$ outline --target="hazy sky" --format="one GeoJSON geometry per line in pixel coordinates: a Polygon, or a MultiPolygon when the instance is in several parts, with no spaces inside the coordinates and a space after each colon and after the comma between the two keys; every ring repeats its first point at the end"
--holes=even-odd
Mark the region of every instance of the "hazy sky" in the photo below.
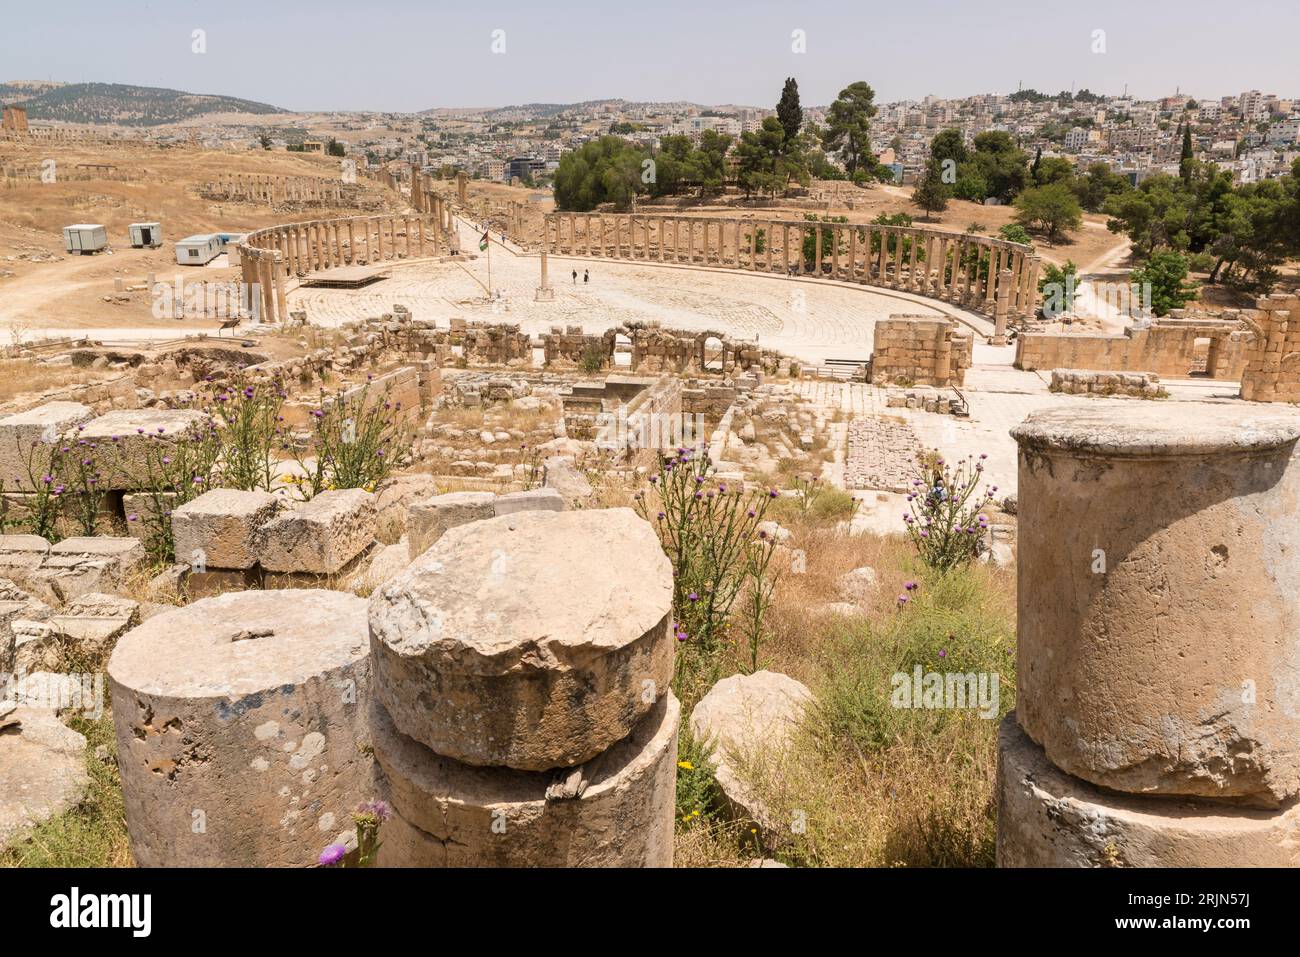
{"type": "Polygon", "coordinates": [[[1300,97],[1300,0],[1070,0],[1017,0],[852,2],[667,0],[417,2],[413,0],[152,0],[5,0],[0,29],[0,78],[117,82],[245,97],[293,110],[364,109],[411,111],[440,106],[483,106],[612,98],[774,105],[787,74],[798,78],[804,104],[826,104],[847,83],[863,78],[876,89],[878,102],[1015,90],[1019,84],[1051,92],[1078,87],[1151,96],[1182,90],[1198,96],[1220,96],[1253,89],[1300,97]],[[192,33],[206,31],[206,53],[193,53],[192,33]],[[794,30],[805,31],[806,53],[792,52],[794,30]],[[1106,53],[1092,53],[1095,30],[1104,30],[1106,53]],[[495,30],[504,31],[504,54],[491,51],[495,30]]]}

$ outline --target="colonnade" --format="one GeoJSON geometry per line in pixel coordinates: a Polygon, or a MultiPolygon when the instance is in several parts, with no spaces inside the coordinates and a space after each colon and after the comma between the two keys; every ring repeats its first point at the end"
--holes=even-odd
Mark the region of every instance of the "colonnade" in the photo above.
{"type": "Polygon", "coordinates": [[[1031,319],[1035,312],[1041,259],[1027,245],[981,236],[914,227],[805,221],[680,216],[634,213],[625,214],[556,212],[546,216],[543,248],[554,254],[669,263],[687,263],[786,275],[809,275],[912,292],[945,301],[993,317],[999,310],[999,298],[1004,298],[1006,315],[1031,319]]]}

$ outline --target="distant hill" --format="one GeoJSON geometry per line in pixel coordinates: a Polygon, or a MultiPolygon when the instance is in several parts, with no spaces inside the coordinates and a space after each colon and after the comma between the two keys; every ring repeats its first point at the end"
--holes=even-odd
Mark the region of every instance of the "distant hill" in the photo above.
{"type": "Polygon", "coordinates": [[[29,119],[88,124],[119,124],[129,126],[152,126],[184,121],[214,113],[274,114],[287,111],[272,105],[227,96],[194,94],[176,90],[119,84],[83,83],[53,85],[22,81],[0,84],[0,102],[22,104],[27,110],[29,119]]]}

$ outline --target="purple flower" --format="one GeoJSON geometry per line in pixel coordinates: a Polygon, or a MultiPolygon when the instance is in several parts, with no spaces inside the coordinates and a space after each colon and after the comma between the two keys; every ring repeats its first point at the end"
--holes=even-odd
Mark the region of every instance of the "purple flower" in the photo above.
{"type": "Polygon", "coordinates": [[[947,658],[947,651],[942,649],[938,653],[939,658],[947,658]]]}
{"type": "Polygon", "coordinates": [[[390,813],[390,809],[387,802],[380,800],[361,803],[358,809],[358,813],[372,815],[381,822],[386,821],[390,813]]]}
{"type": "Polygon", "coordinates": [[[331,867],[336,866],[341,863],[347,852],[343,845],[335,843],[328,846],[322,851],[318,859],[320,866],[327,867],[331,867]]]}
{"type": "Polygon", "coordinates": [[[694,602],[698,601],[699,597],[696,592],[693,591],[687,595],[689,601],[694,602]]]}
{"type": "Polygon", "coordinates": [[[900,607],[904,605],[909,601],[909,597],[904,594],[900,594],[897,598],[897,603],[900,607]]]}
{"type": "Polygon", "coordinates": [[[909,591],[913,591],[918,587],[916,581],[908,581],[905,585],[905,590],[909,591]]]}

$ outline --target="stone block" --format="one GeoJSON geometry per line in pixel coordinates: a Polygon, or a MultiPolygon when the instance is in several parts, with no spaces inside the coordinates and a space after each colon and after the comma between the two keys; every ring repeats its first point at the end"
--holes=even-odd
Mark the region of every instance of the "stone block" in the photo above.
{"type": "Polygon", "coordinates": [[[1293,803],[1283,810],[1262,810],[1177,798],[1122,795],[1096,787],[1060,771],[1020,729],[1014,712],[1003,719],[998,736],[998,815],[996,859],[998,867],[1300,867],[1300,804],[1293,803]]]}
{"type": "Polygon", "coordinates": [[[174,510],[172,517],[172,529],[176,554],[180,560],[188,562],[197,570],[218,569],[240,570],[253,568],[258,562],[264,538],[264,526],[275,516],[281,501],[270,493],[229,489],[213,489],[174,510]]]}
{"type": "Polygon", "coordinates": [[[6,534],[0,536],[0,577],[13,570],[33,570],[40,567],[48,556],[50,548],[49,542],[40,536],[32,535],[18,535],[6,534]]]}
{"type": "Polygon", "coordinates": [[[410,556],[413,561],[439,540],[448,530],[469,523],[495,517],[495,494],[488,492],[457,492],[433,496],[412,505],[408,515],[407,530],[410,556]]]}
{"type": "Polygon", "coordinates": [[[585,475],[577,468],[572,457],[566,456],[551,456],[544,460],[544,485],[558,491],[567,503],[576,504],[589,500],[594,491],[585,475]]]}
{"type": "Polygon", "coordinates": [[[125,490],[143,487],[150,479],[157,466],[154,458],[158,453],[150,447],[184,441],[193,430],[211,428],[211,418],[204,413],[187,409],[113,410],[88,422],[75,433],[76,438],[94,446],[94,456],[100,464],[106,487],[125,490]]]}
{"type": "Polygon", "coordinates": [[[262,567],[270,572],[330,575],[339,573],[374,541],[377,520],[373,494],[360,489],[324,491],[297,508],[279,515],[264,526],[265,537],[260,560],[262,567]]]}
{"type": "Polygon", "coordinates": [[[674,648],[669,632],[672,586],[671,567],[651,527],[628,508],[571,512],[525,512],[452,528],[403,573],[380,588],[370,601],[371,638],[379,696],[398,729],[439,754],[469,763],[538,771],[581,764],[624,737],[670,685],[674,648]]]}
{"type": "Polygon", "coordinates": [[[364,711],[370,683],[364,600],[338,591],[307,590],[227,594],[155,615],[120,639],[107,668],[132,856],[140,867],[191,866],[305,867],[313,865],[323,847],[353,832],[350,815],[360,802],[373,798],[372,766],[362,747],[370,740],[364,711]],[[196,813],[202,815],[203,831],[195,831],[196,813]]]}
{"type": "Polygon", "coordinates": [[[17,840],[32,827],[76,806],[83,799],[90,782],[85,759],[86,739],[79,733],[63,724],[52,711],[19,706],[3,716],[8,726],[0,736],[0,848],[17,840]]]}
{"type": "Polygon", "coordinates": [[[26,580],[35,586],[50,590],[59,602],[68,603],[80,595],[96,592],[110,593],[119,589],[146,561],[147,555],[143,542],[133,537],[90,536],[64,539],[52,546],[46,559],[26,580]]]}
{"type": "Polygon", "coordinates": [[[92,418],[94,412],[88,407],[76,402],[59,401],[47,403],[26,411],[0,417],[0,479],[8,491],[32,491],[32,477],[38,481],[49,465],[51,451],[59,439],[77,426],[92,418]]]}
{"type": "Polygon", "coordinates": [[[494,503],[494,511],[496,517],[527,511],[562,511],[566,508],[563,497],[556,488],[539,488],[535,489],[508,493],[496,496],[494,503]]]}
{"type": "Polygon", "coordinates": [[[716,768],[715,777],[729,806],[742,819],[754,822],[763,829],[765,841],[774,842],[785,833],[737,771],[737,767],[764,754],[777,758],[790,746],[805,709],[814,698],[807,687],[786,675],[761,670],[752,675],[734,675],[716,683],[690,713],[690,726],[695,740],[711,744],[716,768]]]}
{"type": "Polygon", "coordinates": [[[395,814],[384,827],[378,863],[382,866],[413,867],[668,867],[672,865],[677,746],[680,706],[669,690],[623,739],[581,766],[560,774],[472,766],[442,757],[398,731],[378,701],[372,705],[371,733],[382,789],[395,814]]]}

